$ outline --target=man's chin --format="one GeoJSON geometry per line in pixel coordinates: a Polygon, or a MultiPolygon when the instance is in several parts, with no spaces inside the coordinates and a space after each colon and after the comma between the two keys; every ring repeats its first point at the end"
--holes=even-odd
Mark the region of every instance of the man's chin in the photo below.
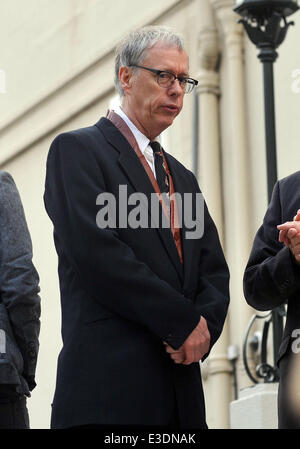
{"type": "Polygon", "coordinates": [[[157,119],[156,124],[156,126],[153,121],[154,127],[152,127],[156,129],[157,136],[158,135],[160,134],[173,124],[173,122],[175,118],[174,116],[170,117],[171,116],[167,116],[161,117],[160,115],[159,122],[157,119]]]}
{"type": "Polygon", "coordinates": [[[177,115],[171,115],[173,116],[169,115],[171,116],[165,116],[163,121],[162,119],[163,126],[164,124],[165,128],[167,128],[173,124],[174,120],[175,119],[177,115]]]}
{"type": "Polygon", "coordinates": [[[165,122],[160,126],[160,130],[159,134],[160,134],[172,125],[173,121],[174,120],[166,122],[165,122]]]}

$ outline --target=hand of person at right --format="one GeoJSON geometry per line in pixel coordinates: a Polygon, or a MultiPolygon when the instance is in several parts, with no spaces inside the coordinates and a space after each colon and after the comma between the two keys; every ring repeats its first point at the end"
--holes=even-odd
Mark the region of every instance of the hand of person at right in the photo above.
{"type": "Polygon", "coordinates": [[[279,236],[278,240],[280,241],[278,242],[282,242],[286,245],[284,246],[289,246],[290,244],[290,238],[293,238],[297,233],[297,225],[293,222],[300,222],[300,209],[298,209],[297,213],[294,217],[292,222],[287,222],[281,225],[277,226],[278,229],[280,229],[279,236]],[[282,225],[288,225],[286,226],[282,227],[284,226],[282,225]]]}
{"type": "Polygon", "coordinates": [[[300,210],[298,210],[297,214],[294,218],[294,221],[284,223],[276,227],[280,230],[279,237],[279,241],[283,242],[287,246],[288,246],[295,259],[298,264],[300,263],[300,210]]]}

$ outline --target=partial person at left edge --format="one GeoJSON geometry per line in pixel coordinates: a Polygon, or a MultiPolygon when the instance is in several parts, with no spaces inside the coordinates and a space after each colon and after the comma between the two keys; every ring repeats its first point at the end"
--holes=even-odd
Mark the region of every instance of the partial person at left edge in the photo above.
{"type": "Polygon", "coordinates": [[[30,429],[27,399],[36,385],[35,376],[39,344],[40,318],[39,276],[32,262],[32,244],[19,192],[12,177],[9,173],[0,171],[0,320],[0,429],[30,429]]]}

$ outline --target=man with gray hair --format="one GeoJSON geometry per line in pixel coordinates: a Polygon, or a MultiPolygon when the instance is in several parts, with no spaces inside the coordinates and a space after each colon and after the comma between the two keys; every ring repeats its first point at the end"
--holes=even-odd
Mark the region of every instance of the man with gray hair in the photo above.
{"type": "Polygon", "coordinates": [[[160,147],[159,135],[170,126],[182,109],[184,94],[191,92],[197,83],[189,74],[188,56],[184,49],[182,38],[168,28],[152,26],[129,33],[116,49],[115,84],[121,98],[121,105],[93,126],[61,134],[55,138],[49,150],[44,200],[46,209],[54,226],[54,238],[59,261],[59,274],[61,294],[63,348],[58,359],[57,380],[52,412],[51,428],[70,428],[116,426],[192,428],[206,428],[205,408],[199,361],[207,357],[222,330],[229,302],[229,274],[216,229],[204,202],[194,175],[160,147]],[[190,233],[189,222],[196,226],[204,222],[202,235],[190,233]],[[192,219],[183,223],[180,219],[182,209],[192,219]],[[148,206],[157,200],[156,213],[148,206]],[[185,204],[185,194],[190,199],[185,204]]]}

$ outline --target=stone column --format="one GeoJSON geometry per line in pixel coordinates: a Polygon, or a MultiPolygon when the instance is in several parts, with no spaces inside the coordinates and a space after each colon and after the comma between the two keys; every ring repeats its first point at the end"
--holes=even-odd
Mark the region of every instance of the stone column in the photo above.
{"type": "MultiPolygon", "coordinates": [[[[219,94],[220,96],[218,65],[219,57],[218,34],[209,2],[201,0],[201,10],[203,14],[203,22],[200,26],[198,42],[198,52],[199,70],[197,77],[199,82],[197,91],[199,104],[199,119],[198,126],[199,136],[198,175],[199,183],[207,203],[210,213],[216,224],[223,247],[225,250],[222,190],[221,161],[219,123],[219,94]]],[[[222,335],[214,347],[206,363],[205,369],[208,385],[210,402],[213,406],[212,427],[217,428],[229,428],[229,405],[231,398],[231,367],[227,359],[228,336],[228,326],[226,323],[222,335]]],[[[210,413],[208,403],[208,418],[210,413]]]]}
{"type": "MultiPolygon", "coordinates": [[[[250,252],[251,247],[249,223],[250,223],[249,194],[246,119],[243,38],[243,28],[238,22],[238,16],[233,12],[234,0],[209,0],[214,9],[220,35],[222,58],[220,67],[222,95],[221,99],[220,112],[222,147],[222,166],[224,205],[224,214],[226,250],[226,255],[230,270],[231,276],[230,336],[231,343],[238,346],[242,353],[242,343],[250,317],[253,313],[243,297],[243,274],[250,252]]],[[[240,357],[236,365],[237,369],[238,389],[251,385],[245,371],[240,357]]]]}

